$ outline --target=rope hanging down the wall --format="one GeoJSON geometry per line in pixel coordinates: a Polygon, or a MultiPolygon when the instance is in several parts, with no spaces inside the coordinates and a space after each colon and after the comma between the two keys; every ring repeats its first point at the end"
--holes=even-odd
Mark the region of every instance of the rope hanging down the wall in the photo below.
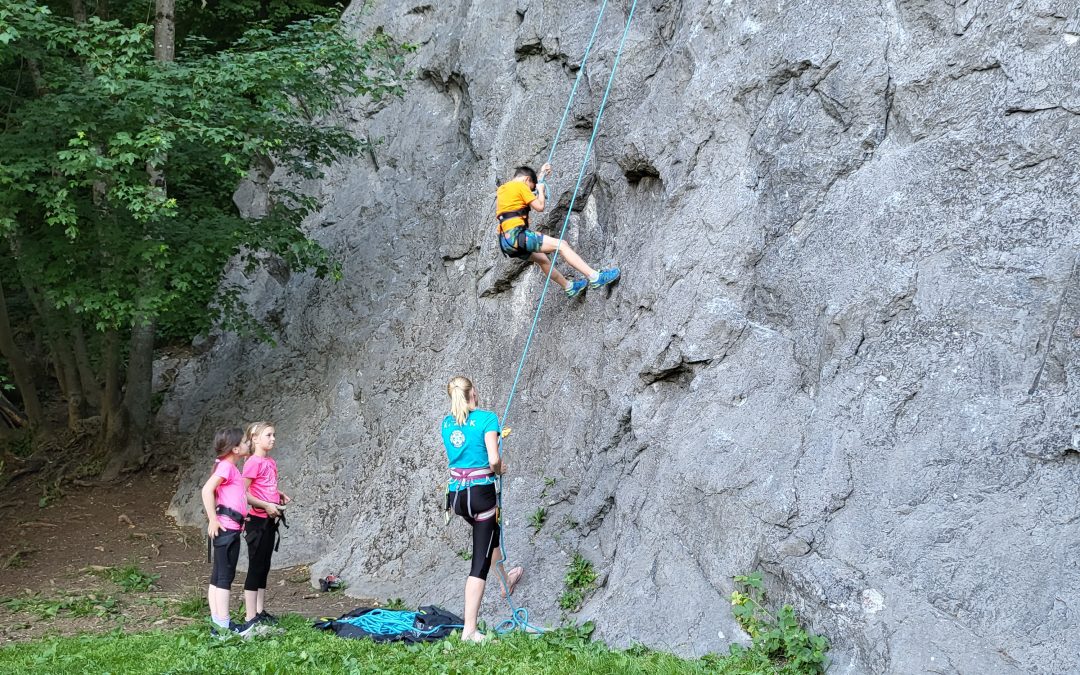
{"type": "MultiPolygon", "coordinates": [[[[560,243],[553,254],[550,268],[545,280],[502,417],[502,422],[505,428],[527,356],[538,326],[541,311],[564,237],[593,149],[602,118],[638,1],[633,0],[615,57],[610,75],[593,125],[592,131],[559,235],[560,243]]],[[[531,625],[528,620],[528,609],[515,604],[512,595],[506,585],[506,564],[509,559],[504,526],[500,543],[504,558],[496,564],[500,568],[498,576],[505,592],[511,615],[495,627],[496,632],[504,633],[518,628],[534,632],[544,632],[539,628],[531,625]]],[[[547,162],[550,163],[566,120],[593,45],[607,4],[605,0],[599,11],[596,22],[549,153],[547,162]]],[[[498,510],[502,521],[505,486],[500,478],[498,494],[498,510]]],[[[502,435],[499,440],[499,453],[502,457],[502,435]]]]}

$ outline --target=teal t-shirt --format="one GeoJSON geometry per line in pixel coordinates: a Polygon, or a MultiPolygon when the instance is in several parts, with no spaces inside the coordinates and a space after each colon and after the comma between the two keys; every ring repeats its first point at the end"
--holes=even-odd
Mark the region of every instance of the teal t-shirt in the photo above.
{"type": "Polygon", "coordinates": [[[464,424],[459,426],[452,415],[447,415],[442,422],[441,433],[450,468],[477,468],[490,466],[484,438],[487,432],[499,432],[499,422],[496,414],[490,411],[477,409],[470,412],[464,424]]]}

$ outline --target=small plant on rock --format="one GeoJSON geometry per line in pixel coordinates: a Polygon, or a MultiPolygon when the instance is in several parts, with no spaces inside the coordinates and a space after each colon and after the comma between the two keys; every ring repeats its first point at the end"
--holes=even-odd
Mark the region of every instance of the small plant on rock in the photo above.
{"type": "Polygon", "coordinates": [[[534,528],[534,533],[538,533],[542,529],[547,517],[547,512],[544,507],[540,507],[536,511],[532,513],[529,519],[529,523],[534,528]]]}
{"type": "MultiPolygon", "coordinates": [[[[824,673],[828,663],[826,653],[829,647],[827,638],[809,633],[800,626],[793,608],[789,605],[784,605],[775,617],[764,607],[764,589],[760,571],[749,575],[736,576],[734,580],[738,588],[731,594],[732,613],[753,641],[750,652],[757,652],[782,668],[779,672],[818,674],[824,673]]],[[[747,650],[739,644],[732,644],[731,654],[738,657],[747,650]]]]}
{"type": "Polygon", "coordinates": [[[390,599],[387,599],[385,603],[383,603],[383,608],[390,610],[403,610],[406,608],[405,603],[402,598],[394,598],[390,599]]]}
{"type": "Polygon", "coordinates": [[[592,589],[597,578],[597,574],[591,562],[579,553],[576,553],[570,565],[565,578],[565,589],[558,601],[559,606],[564,610],[573,612],[579,610],[587,592],[592,589]]]}

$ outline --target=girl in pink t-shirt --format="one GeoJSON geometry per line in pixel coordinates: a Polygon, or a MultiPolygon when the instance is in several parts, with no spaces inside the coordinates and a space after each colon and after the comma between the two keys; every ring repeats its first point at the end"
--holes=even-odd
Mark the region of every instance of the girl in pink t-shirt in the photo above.
{"type": "Polygon", "coordinates": [[[201,493],[202,501],[208,520],[207,532],[213,543],[213,566],[208,591],[208,598],[215,635],[230,630],[241,632],[240,627],[231,626],[229,618],[229,598],[231,585],[234,578],[239,554],[240,538],[247,512],[246,490],[243,479],[236,465],[239,458],[248,454],[251,445],[240,428],[229,428],[217,431],[214,440],[214,451],[217,456],[214,471],[203,487],[201,493]]]}
{"type": "Polygon", "coordinates": [[[248,547],[248,571],[244,586],[246,621],[276,623],[276,617],[266,612],[264,606],[268,575],[278,536],[279,520],[284,516],[282,507],[291,499],[278,489],[278,475],[276,461],[268,455],[275,445],[275,429],[269,422],[259,422],[248,425],[245,438],[251,442],[252,454],[245,463],[243,471],[247,503],[252,507],[245,535],[248,547]]]}

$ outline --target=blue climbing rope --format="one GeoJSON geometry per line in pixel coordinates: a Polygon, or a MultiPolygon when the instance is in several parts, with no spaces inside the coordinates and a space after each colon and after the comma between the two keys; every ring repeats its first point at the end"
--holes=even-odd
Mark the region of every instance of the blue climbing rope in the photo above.
{"type": "Polygon", "coordinates": [[[557,129],[547,158],[546,163],[550,164],[554,156],[556,148],[567,119],[580,82],[585,72],[585,67],[590,54],[604,14],[608,0],[604,0],[598,12],[597,18],[581,61],[578,71],[557,129]]]}
{"type": "MultiPolygon", "coordinates": [[[[614,59],[612,69],[593,126],[592,131],[559,235],[560,242],[553,254],[537,306],[502,417],[502,422],[505,427],[527,356],[537,328],[541,311],[564,237],[593,149],[602,117],[630,28],[638,0],[632,0],[625,27],[614,59]]],[[[529,623],[527,608],[516,606],[506,584],[505,564],[509,559],[504,527],[500,543],[504,558],[497,563],[501,572],[498,576],[503,587],[511,613],[509,617],[496,626],[495,631],[500,634],[519,628],[534,632],[545,632],[529,623]]],[[[555,152],[555,147],[569,113],[572,101],[585,68],[586,62],[602,18],[608,0],[604,0],[568,100],[547,160],[549,164],[555,152]]],[[[500,477],[497,498],[501,521],[504,487],[500,477]]],[[[498,452],[502,457],[502,438],[500,434],[498,452]]]]}
{"type": "Polygon", "coordinates": [[[463,625],[455,624],[440,625],[428,630],[419,629],[415,627],[417,612],[397,610],[374,609],[359,616],[339,618],[336,622],[345,623],[359,627],[369,634],[374,635],[399,635],[410,634],[418,636],[426,636],[447,628],[463,628],[463,625]]]}

